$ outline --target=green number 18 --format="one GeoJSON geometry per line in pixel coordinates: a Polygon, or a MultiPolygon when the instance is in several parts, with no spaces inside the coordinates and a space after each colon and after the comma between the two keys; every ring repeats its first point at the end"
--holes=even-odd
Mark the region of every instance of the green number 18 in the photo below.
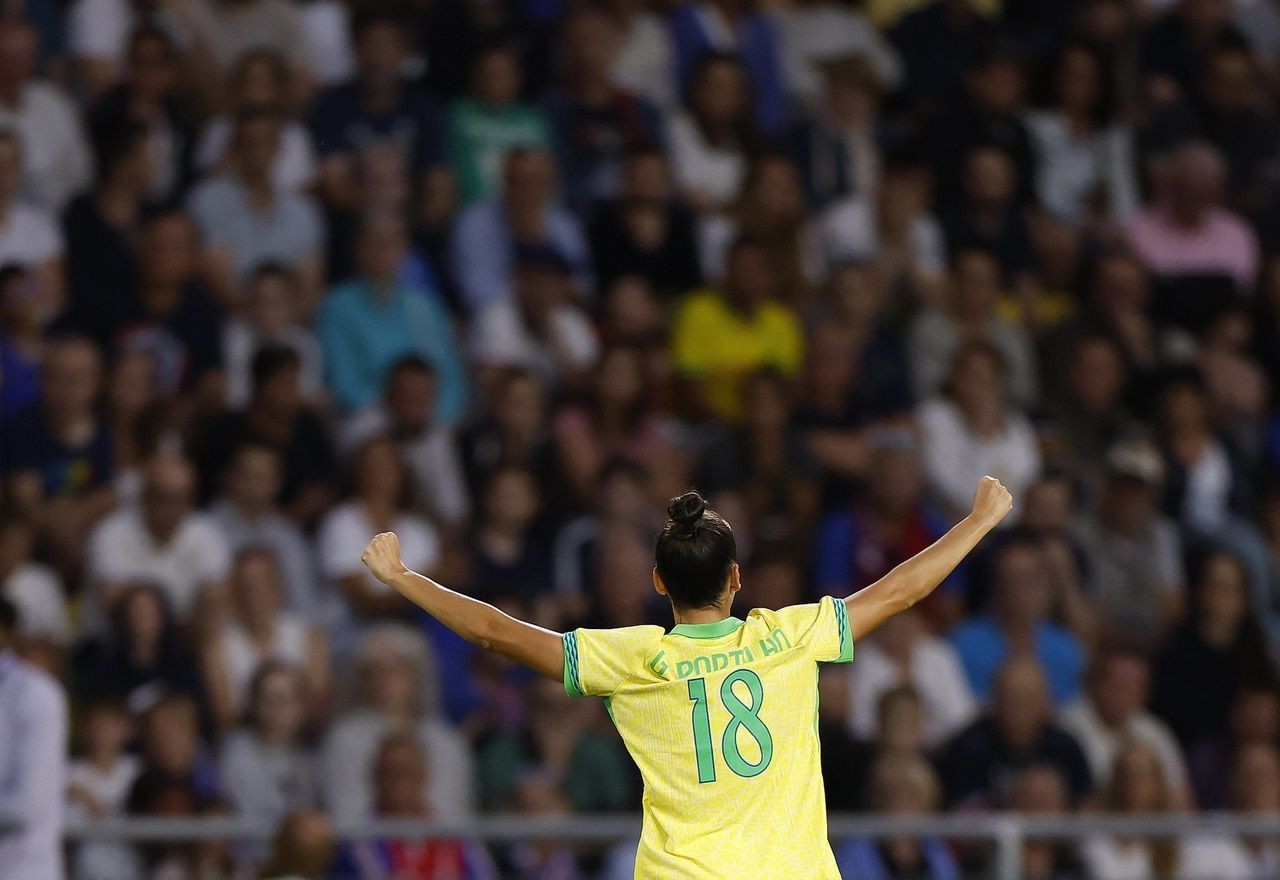
{"type": "MultiPolygon", "coordinates": [[[[725,763],[736,775],[746,778],[757,776],[765,770],[771,761],[773,746],[771,734],[759,715],[763,702],[763,685],[757,674],[748,669],[739,669],[728,675],[720,686],[720,699],[732,716],[721,737],[721,749],[725,763]],[[757,742],[760,753],[759,761],[753,764],[743,757],[738,747],[737,736],[741,727],[757,742]],[[745,684],[751,698],[751,705],[744,704],[733,689],[735,683],[740,681],[745,684]]],[[[692,719],[699,783],[708,783],[717,780],[705,680],[697,677],[688,681],[689,698],[693,702],[692,719]]]]}

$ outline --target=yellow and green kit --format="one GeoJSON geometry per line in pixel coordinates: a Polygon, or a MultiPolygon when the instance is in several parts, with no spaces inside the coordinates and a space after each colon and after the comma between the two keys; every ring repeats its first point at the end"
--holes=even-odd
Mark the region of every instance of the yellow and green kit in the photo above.
{"type": "Polygon", "coordinates": [[[818,663],[851,663],[854,649],[845,602],[828,596],[817,603],[789,607],[779,611],[753,610],[744,621],[733,617],[714,623],[676,625],[669,633],[656,626],[577,630],[564,634],[564,685],[571,696],[601,696],[644,780],[643,827],[635,869],[636,880],[747,880],[838,880],[839,876],[828,840],[818,732],[818,663]]]}

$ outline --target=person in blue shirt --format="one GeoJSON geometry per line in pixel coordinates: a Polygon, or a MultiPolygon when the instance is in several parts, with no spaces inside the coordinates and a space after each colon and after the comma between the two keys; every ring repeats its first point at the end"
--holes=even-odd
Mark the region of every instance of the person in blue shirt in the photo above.
{"type": "Polygon", "coordinates": [[[409,245],[408,234],[403,220],[392,213],[374,213],[365,219],[356,239],[358,276],[333,288],[321,306],[318,319],[319,335],[324,354],[327,382],[342,410],[355,411],[378,400],[389,368],[405,355],[417,355],[429,363],[436,374],[439,389],[434,416],[440,423],[455,423],[465,414],[469,397],[465,366],[457,348],[452,318],[436,292],[406,284],[400,271],[409,245]]]}
{"type": "Polygon", "coordinates": [[[951,640],[958,653],[976,698],[984,702],[989,701],[997,671],[1012,654],[1030,651],[1043,667],[1054,703],[1061,706],[1073,699],[1080,689],[1085,653],[1076,636],[1049,619],[1051,596],[1049,580],[1039,548],[1027,539],[1014,538],[1001,549],[994,563],[995,579],[988,611],[963,623],[951,633],[951,640]]]}
{"type": "Polygon", "coordinates": [[[678,5],[671,14],[671,31],[675,47],[679,81],[683,90],[689,86],[701,58],[709,52],[727,52],[737,56],[748,76],[755,105],[755,123],[761,131],[770,135],[780,134],[789,121],[790,111],[783,85],[780,42],[772,21],[749,0],[705,0],[678,5]]]}

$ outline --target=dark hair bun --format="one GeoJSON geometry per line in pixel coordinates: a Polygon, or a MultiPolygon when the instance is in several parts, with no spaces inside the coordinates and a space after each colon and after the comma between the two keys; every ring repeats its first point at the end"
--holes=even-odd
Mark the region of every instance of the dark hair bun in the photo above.
{"type": "Polygon", "coordinates": [[[679,496],[671,501],[667,509],[667,514],[671,522],[683,530],[691,530],[699,524],[707,507],[707,503],[697,491],[690,491],[679,496]]]}

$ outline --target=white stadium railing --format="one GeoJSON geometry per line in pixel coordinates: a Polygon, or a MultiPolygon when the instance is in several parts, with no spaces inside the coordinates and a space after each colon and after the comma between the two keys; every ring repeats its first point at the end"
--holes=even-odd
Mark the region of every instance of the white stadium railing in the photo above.
{"type": "MultiPolygon", "coordinates": [[[[1091,815],[1052,816],[1011,813],[973,814],[944,814],[915,817],[839,814],[829,818],[829,832],[832,839],[902,836],[992,843],[995,848],[995,875],[998,880],[1017,880],[1021,875],[1022,848],[1026,840],[1082,840],[1093,835],[1163,837],[1219,837],[1242,836],[1280,840],[1280,814],[1236,814],[1216,812],[1133,816],[1091,815]]],[[[507,816],[490,816],[460,821],[381,820],[349,824],[337,823],[334,830],[339,840],[463,838],[493,842],[545,840],[579,843],[619,842],[637,839],[640,822],[635,816],[573,816],[550,819],[507,816]]],[[[218,840],[266,841],[275,833],[271,825],[243,818],[154,818],[130,817],[71,824],[65,831],[69,841],[153,842],[218,840]]]]}

